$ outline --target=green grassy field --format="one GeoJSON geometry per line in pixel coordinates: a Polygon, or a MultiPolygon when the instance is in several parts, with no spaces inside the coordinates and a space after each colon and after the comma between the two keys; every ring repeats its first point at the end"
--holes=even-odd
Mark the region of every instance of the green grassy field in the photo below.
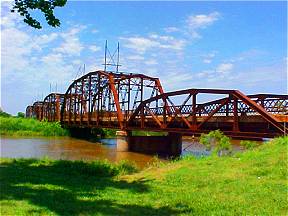
{"type": "Polygon", "coordinates": [[[0,116],[0,131],[1,135],[18,136],[65,136],[70,135],[68,131],[62,128],[59,122],[53,122],[39,121],[35,119],[30,118],[10,117],[6,117],[0,116]]]}
{"type": "Polygon", "coordinates": [[[157,164],[139,172],[135,172],[134,168],[128,164],[113,165],[106,162],[79,162],[21,159],[16,160],[8,159],[1,159],[1,215],[162,215],[279,215],[288,215],[287,195],[288,191],[287,178],[287,151],[288,137],[276,139],[259,147],[231,156],[220,157],[214,156],[197,159],[190,156],[167,164],[157,164]]]}

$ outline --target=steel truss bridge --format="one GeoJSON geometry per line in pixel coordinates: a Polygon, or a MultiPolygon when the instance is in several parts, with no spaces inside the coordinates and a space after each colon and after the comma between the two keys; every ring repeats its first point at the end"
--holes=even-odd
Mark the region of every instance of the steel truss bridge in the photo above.
{"type": "Polygon", "coordinates": [[[77,79],[70,85],[65,94],[53,93],[46,96],[43,101],[38,101],[26,108],[26,117],[35,117],[40,120],[56,121],[60,121],[62,126],[72,128],[117,128],[123,130],[139,130],[160,131],[181,133],[187,135],[205,133],[210,131],[219,129],[231,137],[252,138],[273,137],[285,134],[285,125],[288,120],[288,95],[264,94],[246,95],[237,90],[209,89],[188,89],[170,92],[164,92],[159,79],[141,74],[133,74],[115,73],[103,71],[95,71],[87,74],[77,79]]]}

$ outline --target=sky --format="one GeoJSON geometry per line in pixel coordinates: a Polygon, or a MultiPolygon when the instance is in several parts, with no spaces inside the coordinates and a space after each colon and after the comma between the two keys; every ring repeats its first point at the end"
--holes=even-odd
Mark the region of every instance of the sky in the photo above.
{"type": "Polygon", "coordinates": [[[61,20],[61,26],[57,28],[50,27],[45,22],[43,15],[37,11],[32,11],[32,15],[40,21],[43,27],[41,30],[31,28],[25,24],[19,15],[10,12],[11,2],[2,2],[1,9],[1,107],[4,111],[14,114],[18,112],[25,112],[26,106],[37,100],[42,100],[50,91],[64,93],[73,80],[82,74],[97,70],[103,69],[105,40],[108,40],[109,51],[114,52],[120,42],[120,71],[132,73],[140,73],[160,78],[164,91],[170,91],[191,88],[210,88],[237,89],[246,94],[263,93],[287,94],[287,5],[286,1],[278,2],[246,2],[232,2],[226,1],[204,2],[178,2],[174,1],[166,2],[117,2],[69,1],[63,8],[57,8],[54,15],[61,20]]]}

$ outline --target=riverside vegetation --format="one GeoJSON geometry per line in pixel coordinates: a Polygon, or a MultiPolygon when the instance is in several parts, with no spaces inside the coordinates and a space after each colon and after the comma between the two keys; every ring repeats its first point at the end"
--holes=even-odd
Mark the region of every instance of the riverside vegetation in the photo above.
{"type": "Polygon", "coordinates": [[[1,201],[1,215],[162,215],[288,215],[287,198],[287,152],[288,136],[275,139],[260,146],[254,147],[246,143],[248,151],[231,154],[223,154],[220,158],[217,153],[207,157],[197,158],[190,156],[172,161],[167,164],[155,163],[143,171],[137,172],[133,165],[123,162],[119,165],[101,161],[92,162],[51,160],[47,159],[40,160],[30,159],[1,159],[0,175],[1,201]]]}
{"type": "Polygon", "coordinates": [[[63,129],[60,124],[59,122],[55,122],[39,121],[35,119],[32,118],[14,117],[11,116],[7,117],[0,116],[0,127],[1,135],[18,136],[65,136],[69,135],[69,134],[68,130],[63,129]]]}
{"type": "MultiPolygon", "coordinates": [[[[60,123],[58,122],[39,121],[33,118],[24,118],[24,113],[18,112],[17,116],[13,116],[7,113],[0,110],[0,135],[17,136],[70,136],[69,131],[61,127],[60,123]]],[[[117,129],[94,128],[92,132],[99,135],[103,138],[115,138],[117,129]]],[[[165,133],[158,132],[144,131],[133,131],[133,135],[142,136],[146,136],[165,135],[165,133]]]]}

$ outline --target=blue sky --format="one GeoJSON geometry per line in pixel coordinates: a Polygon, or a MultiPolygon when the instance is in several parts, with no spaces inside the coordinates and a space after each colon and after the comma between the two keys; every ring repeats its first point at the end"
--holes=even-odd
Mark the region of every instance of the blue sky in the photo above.
{"type": "Polygon", "coordinates": [[[65,92],[69,84],[76,77],[79,67],[85,63],[87,72],[103,68],[104,47],[106,38],[111,51],[115,50],[118,40],[120,44],[120,62],[122,66],[120,70],[127,72],[148,74],[160,78],[165,91],[188,88],[215,88],[238,89],[246,94],[261,93],[287,93],[287,2],[281,2],[177,2],[121,2],[69,1],[65,7],[57,9],[55,13],[62,23],[61,28],[53,28],[48,26],[39,12],[32,12],[41,22],[44,29],[37,30],[27,26],[17,14],[10,14],[9,9],[11,3],[2,1],[1,12],[1,108],[8,112],[15,114],[19,111],[25,111],[26,106],[36,100],[40,100],[49,93],[51,82],[53,92],[57,89],[60,92],[65,92]]]}

